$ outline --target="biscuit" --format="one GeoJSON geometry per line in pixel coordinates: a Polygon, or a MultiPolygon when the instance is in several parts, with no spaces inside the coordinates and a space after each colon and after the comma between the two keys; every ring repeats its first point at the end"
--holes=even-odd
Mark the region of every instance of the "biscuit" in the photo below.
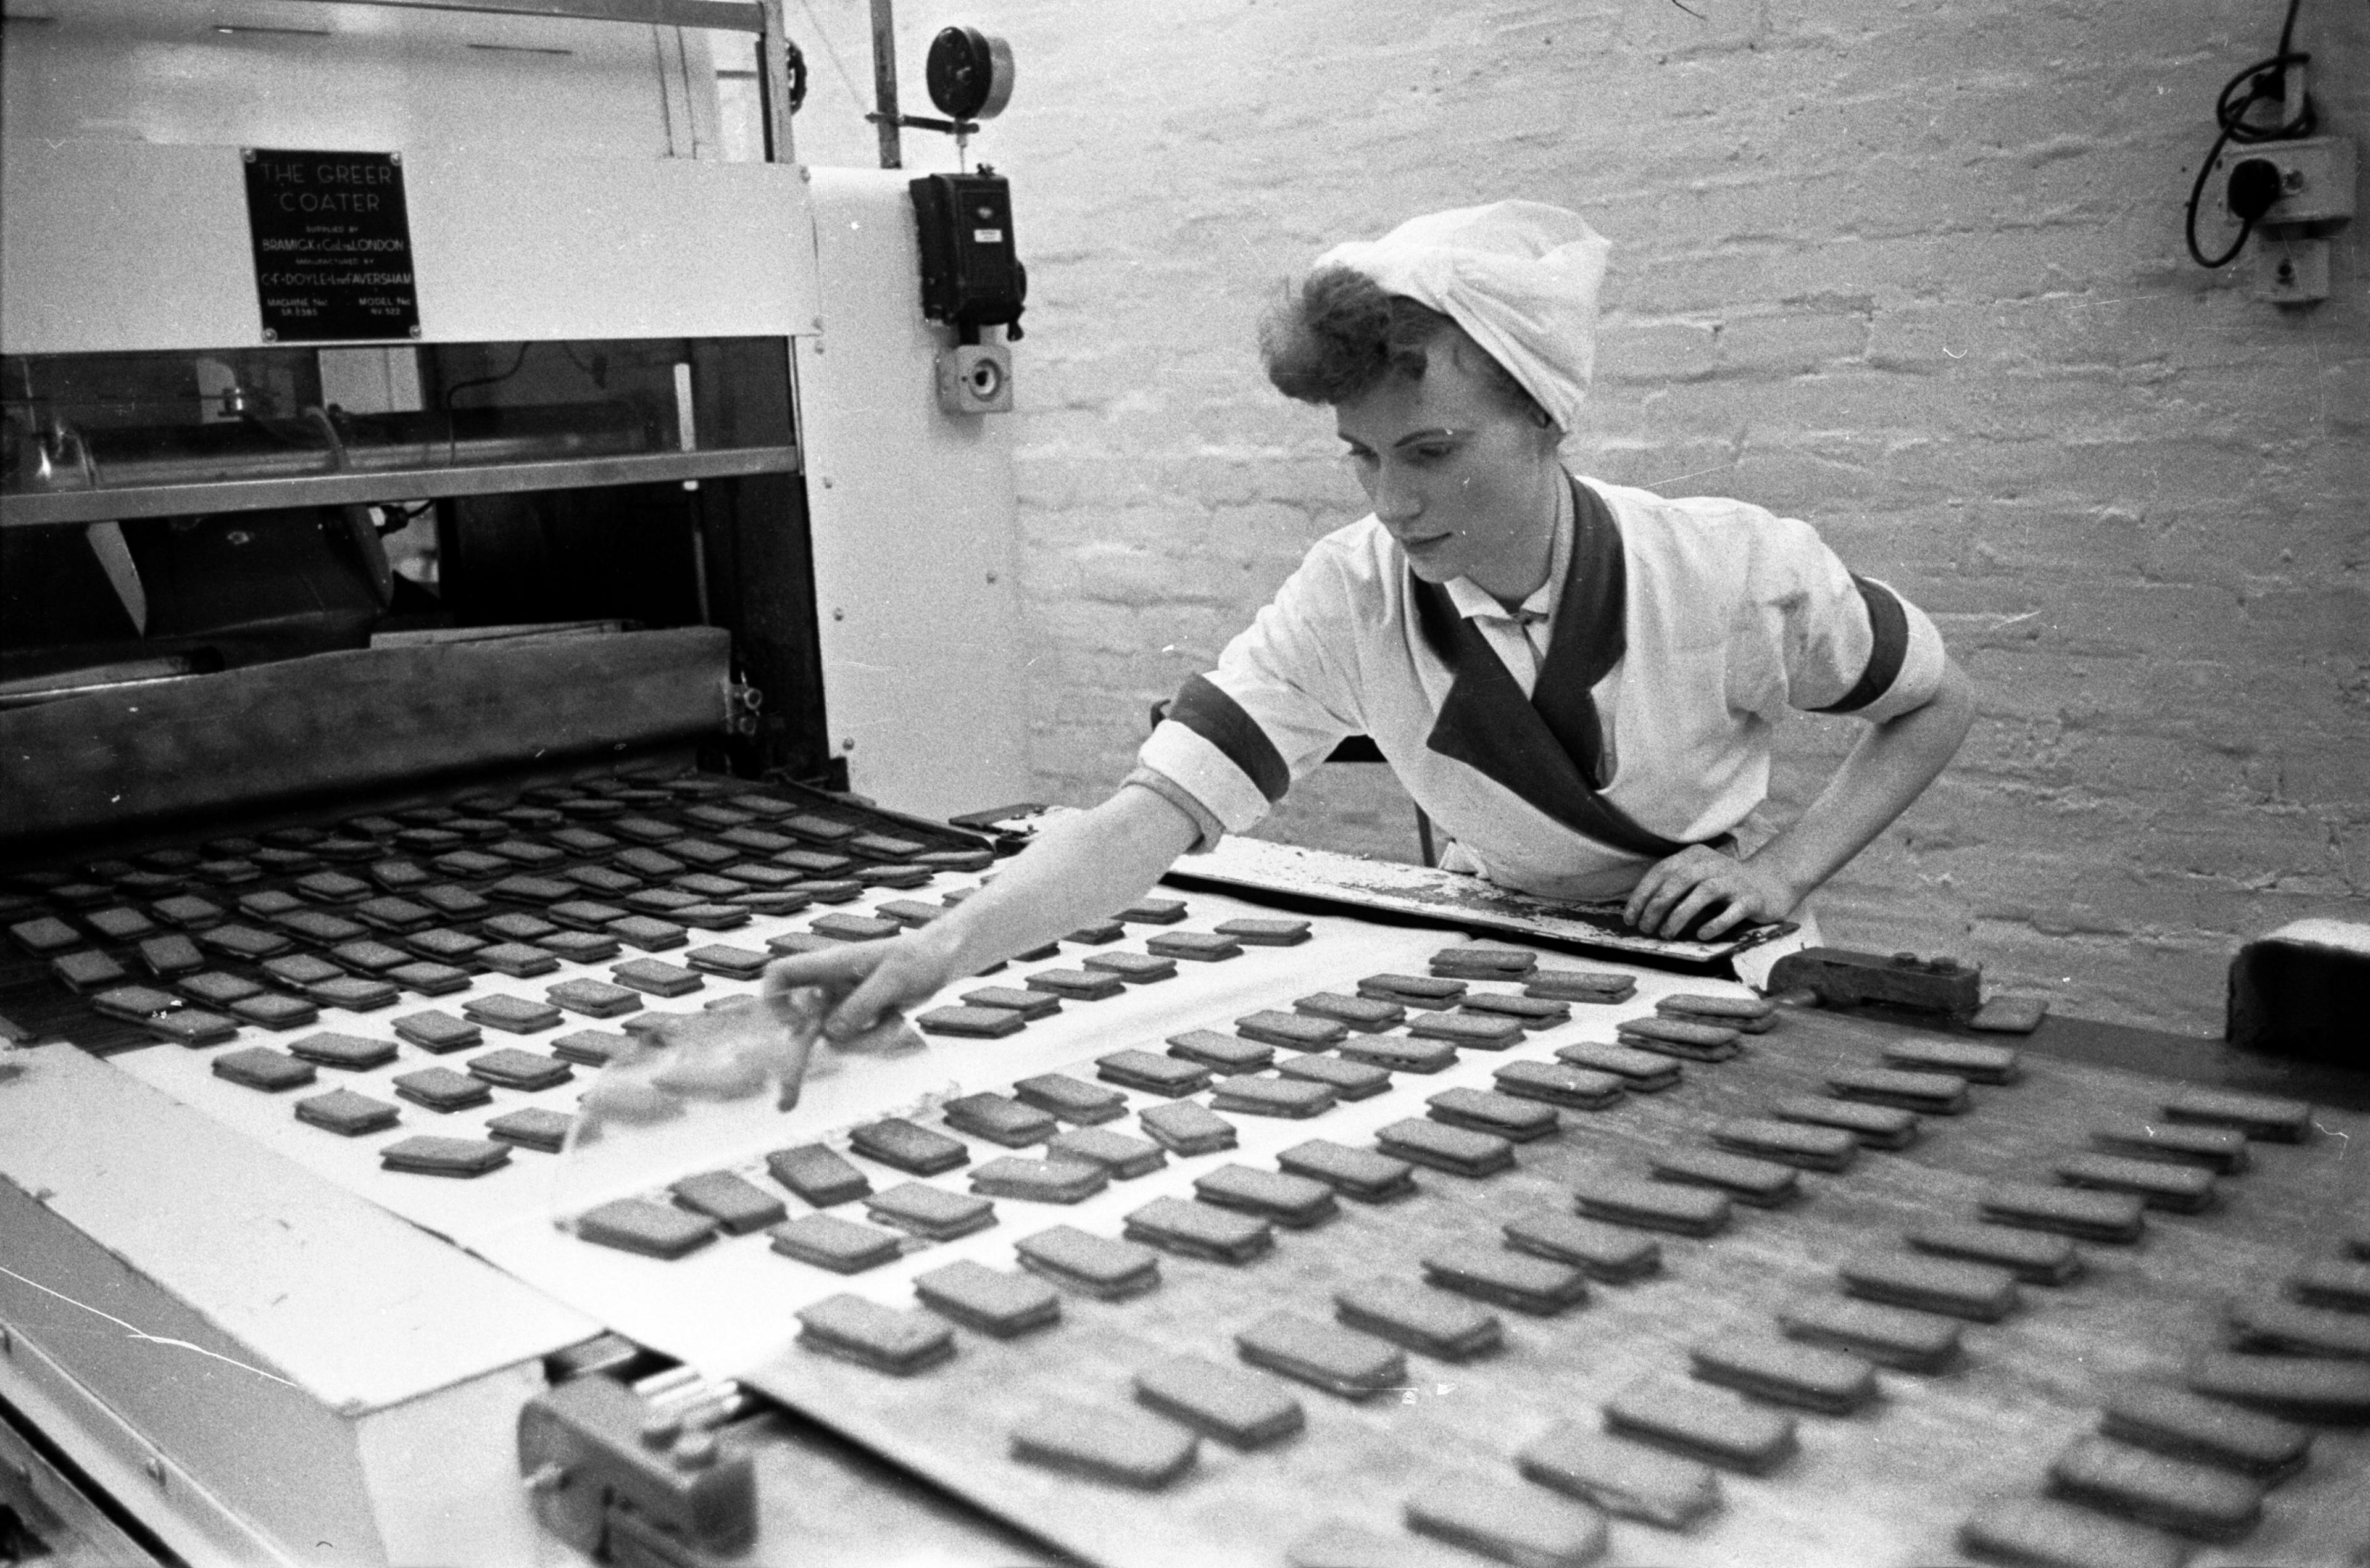
{"type": "Polygon", "coordinates": [[[1442,1071],[1457,1060],[1455,1047],[1444,1041],[1396,1035],[1362,1036],[1344,1041],[1339,1048],[1342,1059],[1363,1062],[1391,1070],[1426,1074],[1442,1071]]]}
{"type": "Polygon", "coordinates": [[[1289,1056],[1277,1065],[1276,1071],[1281,1078],[1301,1080],[1325,1086],[1341,1102],[1361,1100],[1386,1092],[1392,1081],[1388,1070],[1367,1063],[1350,1061],[1337,1057],[1312,1053],[1289,1056]]]}
{"type": "Polygon", "coordinates": [[[1047,991],[994,985],[962,994],[959,1000],[967,1007],[997,1009],[1011,1012],[1029,1021],[1057,1014],[1063,1010],[1061,997],[1047,991]]]}
{"type": "Polygon", "coordinates": [[[1932,1256],[1874,1254],[1840,1265],[1837,1272],[1847,1292],[1880,1303],[1943,1313],[1981,1322],[1997,1322],[2019,1303],[2016,1277],[2006,1268],[1932,1256]]]}
{"type": "Polygon", "coordinates": [[[1037,1075],[1018,1081],[1012,1086],[1014,1093],[1022,1101],[1048,1112],[1064,1121],[1089,1125],[1119,1119],[1126,1114],[1126,1096],[1110,1087],[1055,1073],[1037,1075]]]}
{"type": "Polygon", "coordinates": [[[1511,1168],[1515,1163],[1512,1143],[1501,1135],[1444,1125],[1434,1120],[1411,1118],[1388,1125],[1376,1132],[1377,1144],[1386,1153],[1452,1173],[1478,1177],[1511,1168]]]}
{"type": "Polygon", "coordinates": [[[849,1137],[854,1152],[916,1176],[927,1176],[958,1168],[969,1162],[968,1150],[958,1140],[926,1129],[906,1119],[891,1117],[856,1128],[849,1137]]]}
{"type": "Polygon", "coordinates": [[[211,1012],[191,1008],[137,1019],[141,1026],[162,1038],[189,1047],[197,1047],[222,1043],[236,1036],[237,1025],[234,1021],[211,1012]]]}
{"type": "Polygon", "coordinates": [[[1749,1033],[1766,1032],[1777,1022],[1777,1004],[1757,996],[1706,993],[1673,993],[1657,1000],[1657,1012],[1663,1015],[1710,1023],[1749,1033]]]}
{"type": "Polygon", "coordinates": [[[1219,922],[1214,929],[1217,933],[1247,945],[1277,946],[1296,945],[1311,939],[1311,922],[1304,920],[1257,918],[1237,918],[1219,922]]]}
{"type": "Polygon", "coordinates": [[[1847,1069],[1830,1074],[1826,1081],[1830,1093],[1842,1099],[1906,1109],[1923,1114],[1955,1115],[1963,1113],[1969,1104],[1965,1079],[1950,1074],[1904,1071],[1891,1069],[1847,1069]]]}
{"type": "Polygon", "coordinates": [[[1425,1010],[1444,1010],[1454,1006],[1465,994],[1468,987],[1461,979],[1386,973],[1364,977],[1356,982],[1357,994],[1425,1010]]]}
{"type": "Polygon", "coordinates": [[[2370,1312],[2370,1265],[2334,1258],[2307,1264],[2286,1281],[2288,1294],[2307,1305],[2359,1313],[2370,1312]]]}
{"type": "Polygon", "coordinates": [[[1637,1049],[1698,1061],[1721,1061],[1734,1057],[1742,1048],[1740,1032],[1727,1025],[1696,1022],[1683,1018],[1666,1018],[1658,1014],[1622,1020],[1616,1024],[1617,1041],[1637,1049]]]}
{"type": "Polygon", "coordinates": [[[1009,1437],[1013,1458],[1062,1471],[1149,1491],[1165,1487],[1191,1467],[1198,1452],[1199,1436],[1140,1411],[1069,1403],[1048,1406],[1014,1426],[1009,1437]]]}
{"type": "Polygon", "coordinates": [[[783,1221],[787,1209],[780,1201],[731,1172],[719,1171],[688,1175],[673,1183],[668,1191],[678,1205],[706,1218],[729,1235],[745,1235],[783,1221]]]}
{"type": "Polygon", "coordinates": [[[1764,1335],[1747,1333],[1725,1335],[1700,1343],[1690,1350],[1691,1368],[1699,1379],[1768,1401],[1837,1415],[1854,1413],[1876,1398],[1877,1387],[1871,1365],[1856,1355],[1764,1335]]]}
{"type": "Polygon", "coordinates": [[[2210,1206],[2215,1198],[2216,1177],[2203,1167],[2101,1153],[2082,1153],[2061,1159],[2052,1168],[2058,1180],[2077,1187],[2134,1194],[2146,1206],[2173,1212],[2196,1213],[2210,1206]]]}
{"type": "Polygon", "coordinates": [[[1508,1245],[1519,1251],[1579,1268],[1587,1277],[1623,1284],[1656,1271],[1661,1265],[1660,1243],[1616,1226],[1549,1210],[1522,1215],[1501,1227],[1508,1245]]]}
{"type": "Polygon", "coordinates": [[[662,1259],[676,1259],[714,1241],[718,1229],[710,1220],[673,1207],[633,1196],[606,1202],[581,1215],[575,1222],[575,1234],[588,1242],[662,1259]]]}
{"type": "Polygon", "coordinates": [[[1118,975],[1125,982],[1145,984],[1174,979],[1178,973],[1176,957],[1134,953],[1122,950],[1087,955],[1082,965],[1088,970],[1100,970],[1118,975]]]}
{"type": "Polygon", "coordinates": [[[1525,1030],[1536,1031],[1567,1023],[1570,1020],[1570,1003],[1505,992],[1469,992],[1459,1003],[1460,1013],[1506,1016],[1513,1019],[1525,1030]]]}
{"type": "Polygon", "coordinates": [[[937,1241],[951,1240],[995,1225],[995,1205],[985,1196],[956,1194],[918,1182],[905,1182],[863,1199],[869,1219],[937,1241]]]}
{"type": "Polygon", "coordinates": [[[2180,1568],[2189,1556],[2187,1549],[2139,1526],[2048,1497],[1996,1501],[1987,1504],[1960,1527],[1959,1540],[1969,1553],[2030,1568],[2180,1568]]]}
{"type": "Polygon", "coordinates": [[[1058,968],[1036,971],[1024,978],[1024,985],[1029,989],[1051,993],[1062,998],[1082,1001],[1105,1000],[1122,994],[1125,982],[1117,975],[1107,970],[1063,969],[1058,968]]]}
{"type": "Polygon", "coordinates": [[[997,1157],[972,1169],[972,1192],[988,1196],[1049,1203],[1076,1204],[1094,1196],[1107,1187],[1110,1176],[1104,1167],[1081,1162],[1039,1159],[1007,1155],[997,1157]]]}
{"type": "Polygon", "coordinates": [[[1620,1079],[1628,1092],[1657,1093],[1679,1082],[1685,1070],[1674,1060],[1624,1046],[1581,1040],[1557,1048],[1555,1055],[1559,1061],[1587,1070],[1610,1074],[1620,1079]]]}
{"type": "Polygon", "coordinates": [[[1538,1102],[1491,1091],[1461,1087],[1443,1091],[1427,1098],[1427,1116],[1448,1126],[1491,1133],[1521,1143],[1553,1135],[1561,1125],[1556,1109],[1538,1102]]]}
{"type": "Polygon", "coordinates": [[[1593,1219],[1693,1236],[1709,1236],[1728,1223],[1731,1208],[1729,1195],[1717,1189],[1610,1176],[1593,1176],[1576,1185],[1572,1191],[1581,1214],[1593,1219]]]}
{"type": "Polygon", "coordinates": [[[1411,1163],[1376,1152],[1320,1139],[1309,1139],[1281,1151],[1276,1157],[1279,1167],[1289,1175],[1324,1183],[1340,1193],[1365,1201],[1380,1201],[1400,1196],[1415,1190],[1411,1163]]]}
{"type": "Polygon", "coordinates": [[[1956,1075],[1973,1083],[1997,1085],[2014,1082],[2022,1076],[2019,1053],[2009,1047],[1941,1038],[1926,1037],[1899,1040],[1885,1045],[1881,1053],[1887,1065],[1906,1070],[1940,1072],[1956,1075]]]}
{"type": "Polygon", "coordinates": [[[1330,1109],[1338,1103],[1336,1093],[1326,1084],[1305,1078],[1269,1078],[1252,1074],[1237,1074],[1216,1081],[1211,1104],[1215,1111],[1242,1115],[1305,1119],[1330,1109]]]}
{"type": "Polygon", "coordinates": [[[1579,1003],[1608,1004],[1627,1001],[1636,992],[1635,977],[1616,972],[1542,967],[1525,976],[1524,995],[1579,1003]]]}
{"type": "Polygon", "coordinates": [[[1301,1051],[1316,1051],[1339,1043],[1347,1037],[1350,1030],[1339,1021],[1290,1012],[1269,1011],[1251,1013],[1235,1020],[1235,1027],[1242,1036],[1263,1043],[1301,1051]]]}
{"type": "Polygon", "coordinates": [[[1337,1021],[1352,1029],[1372,1033],[1387,1029],[1404,1022],[1408,1013],[1402,1003],[1379,998],[1321,992],[1294,1000],[1293,1010],[1306,1015],[1337,1021]]]}
{"type": "Polygon", "coordinates": [[[1340,1322],[1416,1351],[1443,1359],[1462,1360],[1497,1348],[1502,1341],[1502,1326],[1494,1315],[1406,1278],[1376,1275],[1336,1288],[1332,1297],[1340,1322]]]}
{"type": "Polygon", "coordinates": [[[1962,1339],[1961,1324],[1950,1317],[1855,1299],[1820,1297],[1799,1301],[1778,1314],[1781,1331],[1797,1339],[1846,1350],[1877,1364],[1900,1369],[1929,1373],[1945,1369],[1956,1357],[1962,1339]]]}
{"type": "Polygon", "coordinates": [[[587,978],[576,978],[546,988],[546,996],[554,1005],[592,1017],[609,1018],[641,1010],[644,1004],[639,991],[587,978]]]}
{"type": "Polygon", "coordinates": [[[1256,1448],[1301,1430],[1306,1421],[1301,1403],[1271,1379],[1192,1355],[1172,1356],[1136,1373],[1133,1380],[1136,1399],[1148,1407],[1240,1449],[1256,1448]]]}
{"type": "Polygon", "coordinates": [[[380,1149],[381,1168],[407,1173],[467,1178],[481,1175],[508,1164],[512,1151],[502,1144],[483,1140],[416,1135],[380,1149]]]}
{"type": "Polygon", "coordinates": [[[490,1118],[486,1125],[489,1135],[499,1141],[550,1153],[561,1152],[573,1118],[564,1114],[541,1107],[529,1106],[490,1118]]]}
{"type": "Polygon", "coordinates": [[[1264,1219],[1182,1199],[1160,1197],[1124,1217],[1124,1236],[1185,1256],[1226,1263],[1245,1263],[1269,1251],[1272,1245],[1272,1227],[1264,1219]]]}
{"type": "Polygon", "coordinates": [[[1489,942],[1477,941],[1435,951],[1427,961],[1432,976],[1460,979],[1520,979],[1537,968],[1537,955],[1529,950],[1489,942]]]}
{"type": "Polygon", "coordinates": [[[1017,1011],[1000,1008],[963,1005],[930,1009],[915,1016],[915,1023],[923,1033],[966,1038],[998,1038],[1017,1034],[1025,1027],[1027,1020],[1017,1011]]]}
{"type": "Polygon", "coordinates": [[[1408,1025],[1411,1036],[1439,1040],[1459,1047],[1492,1050],[1504,1049],[1523,1038],[1524,1024],[1516,1017],[1461,1011],[1421,1013],[1408,1025]]]}
{"type": "Polygon", "coordinates": [[[857,1273],[891,1262],[902,1255],[903,1244],[899,1235],[834,1216],[811,1213],[773,1226],[767,1233],[772,1250],[800,1262],[844,1275],[857,1273]]]}
{"type": "Polygon", "coordinates": [[[1266,1315],[1234,1335],[1239,1356],[1247,1361],[1349,1399],[1361,1399],[1405,1384],[1407,1373],[1404,1354],[1389,1345],[1356,1333],[1280,1311],[1266,1315]]]}
{"type": "Polygon", "coordinates": [[[666,951],[685,945],[688,939],[685,928],[673,921],[644,915],[630,915],[607,922],[604,930],[626,945],[646,952],[666,951]]]}
{"type": "Polygon", "coordinates": [[[486,1104],[492,1098],[489,1083],[478,1078],[443,1067],[431,1067],[395,1076],[391,1084],[398,1097],[444,1114],[486,1104]]]}
{"type": "Polygon", "coordinates": [[[1044,1141],[1059,1130],[1059,1124],[1051,1114],[1006,1096],[990,1093],[959,1096],[940,1107],[948,1125],[961,1132],[983,1138],[1007,1148],[1018,1148],[1044,1141]]]}
{"type": "Polygon", "coordinates": [[[1021,1264],[1038,1274],[1102,1299],[1122,1299],[1155,1288],[1159,1281],[1157,1258],[1146,1248],[1130,1242],[1099,1237],[1064,1224],[1016,1242],[1015,1249],[1021,1264]]]}
{"type": "Polygon", "coordinates": [[[1766,1107],[1771,1117],[1811,1126],[1831,1127],[1848,1132],[1863,1146],[1888,1150],[1904,1147],[1915,1139],[1919,1123],[1915,1113],[1897,1107],[1875,1105],[1813,1095],[1785,1097],[1766,1107]]]}
{"type": "Polygon", "coordinates": [[[1114,918],[1125,922],[1168,925],[1180,922],[1187,917],[1187,908],[1183,901],[1145,897],[1118,911],[1114,918]]]}
{"type": "Polygon", "coordinates": [[[2099,1429],[2103,1436],[2188,1461],[2219,1466],[2270,1484],[2304,1468],[2312,1437],[2304,1427],[2162,1384],[2134,1384],[2111,1394],[2102,1408],[2099,1429]]]}
{"type": "Polygon", "coordinates": [[[1125,1088],[1173,1097],[1193,1094],[1209,1086],[1213,1078],[1209,1069],[1195,1062],[1131,1048],[1097,1059],[1098,1077],[1125,1088]]]}
{"type": "Polygon", "coordinates": [[[516,979],[531,978],[553,972],[558,966],[558,956],[548,950],[523,941],[489,944],[473,956],[473,963],[516,979]]]}
{"type": "Polygon", "coordinates": [[[2126,1243],[2137,1241],[2144,1228],[2142,1198],[2130,1193],[2069,1189],[2026,1183],[2001,1183],[1983,1192],[1978,1202],[1985,1218],[2004,1224],[2049,1230],[2086,1240],[2126,1243]]]}
{"type": "Polygon", "coordinates": [[[1008,1338],[1055,1323],[1061,1315],[1060,1297],[1051,1287],[1027,1276],[1003,1273],[970,1260],[961,1260],[915,1275],[912,1287],[922,1304],[962,1325],[998,1338],[1008,1338]]]}
{"type": "Polygon", "coordinates": [[[1628,1386],[1604,1407],[1606,1428],[1708,1463],[1757,1475],[1773,1471],[1796,1450],[1795,1420],[1756,1409],[1728,1394],[1667,1378],[1651,1378],[1628,1386]]]}
{"type": "Polygon", "coordinates": [[[1046,1142],[1046,1158],[1084,1162],[1101,1168],[1111,1179],[1133,1179],[1166,1167],[1168,1154],[1159,1144],[1112,1131],[1100,1126],[1064,1129],[1052,1136],[1046,1142]]]}
{"type": "Polygon", "coordinates": [[[472,1078],[480,1078],[503,1090],[553,1090],[576,1079],[576,1071],[567,1063],[506,1045],[464,1063],[472,1078]]]}
{"type": "Polygon", "coordinates": [[[857,1168],[821,1143],[777,1150],[765,1156],[768,1172],[776,1181],[806,1202],[817,1207],[829,1207],[870,1195],[869,1182],[857,1168]]]}
{"type": "Polygon", "coordinates": [[[1225,1072],[1245,1074],[1268,1066],[1274,1059],[1271,1046],[1212,1030],[1192,1030],[1167,1038],[1168,1055],[1225,1072]]]}
{"type": "Polygon", "coordinates": [[[1196,1101],[1179,1100],[1145,1108],[1138,1113],[1138,1123],[1147,1135],[1171,1151],[1187,1157],[1231,1149],[1237,1145],[1236,1127],[1196,1101]]]}
{"type": "Polygon", "coordinates": [[[296,1118],[348,1137],[359,1136],[397,1125],[399,1119],[398,1107],[341,1088],[295,1102],[293,1109],[296,1118]]]}
{"type": "Polygon", "coordinates": [[[739,980],[757,979],[771,961],[769,955],[724,944],[708,944],[690,949],[685,956],[685,964],[695,970],[739,980]]]}
{"type": "Polygon", "coordinates": [[[322,1032],[292,1041],[286,1048],[291,1055],[304,1060],[351,1070],[363,1070],[395,1060],[398,1048],[389,1042],[332,1032],[322,1032]]]}
{"type": "Polygon", "coordinates": [[[2144,1450],[2099,1436],[2079,1438],[2052,1463],[2049,1472],[2053,1493],[2205,1539],[2228,1542],[2245,1535],[2261,1517],[2262,1488],[2254,1481],[2230,1472],[2144,1450]]]}
{"type": "Polygon", "coordinates": [[[2258,1299],[2233,1303],[2227,1315],[2231,1347],[2239,1350],[2261,1350],[2305,1356],[2370,1361],[2370,1317],[2345,1310],[2331,1310],[2272,1299],[2258,1299]]]}
{"type": "Polygon", "coordinates": [[[1202,962],[1214,962],[1241,956],[1242,945],[1231,938],[1210,933],[1182,932],[1165,932],[1147,938],[1145,944],[1147,951],[1161,956],[1202,962]]]}
{"type": "Polygon", "coordinates": [[[1789,1165],[1736,1154],[1697,1150],[1664,1149],[1651,1159],[1651,1170],[1659,1180],[1719,1188],[1738,1201],[1764,1207],[1780,1207],[1796,1196],[1800,1186],[1797,1171],[1789,1165]]]}
{"type": "Polygon", "coordinates": [[[617,984],[647,994],[668,998],[682,996],[704,989],[705,978],[693,970],[651,958],[627,960],[613,967],[611,975],[617,984]]]}
{"type": "Polygon", "coordinates": [[[2306,1102],[2277,1097],[2196,1088],[2183,1089],[2162,1107],[2164,1114],[2178,1122],[2237,1127],[2250,1138],[2286,1142],[2302,1142],[2311,1130],[2311,1106],[2306,1102]]]}
{"type": "Polygon", "coordinates": [[[952,1357],[956,1349],[951,1331],[944,1324],[918,1311],[892,1309],[854,1295],[840,1294],[814,1303],[793,1313],[802,1326],[797,1342],[809,1349],[894,1375],[909,1375],[952,1357]]]}
{"type": "Polygon", "coordinates": [[[1708,1467],[1616,1438],[1575,1422],[1562,1422],[1524,1447],[1516,1457],[1517,1467],[1524,1478],[1616,1516],[1668,1529],[1682,1529],[1721,1506],[1718,1480],[1708,1467]]]}
{"type": "Polygon", "coordinates": [[[2370,1368],[2315,1357],[2213,1353],[2200,1358],[2188,1368],[2185,1380],[2190,1391],[2270,1413],[2313,1424],[2356,1426],[2370,1424],[2370,1368]]]}
{"type": "Polygon", "coordinates": [[[1851,1133],[1839,1128],[1813,1127],[1778,1118],[1732,1118],[1711,1128],[1712,1141],[1723,1150],[1811,1170],[1834,1173],[1847,1170],[1856,1158],[1860,1144],[1851,1133]]]}
{"type": "Polygon", "coordinates": [[[516,1034],[531,1034],[558,1025],[562,1020],[561,1011],[557,1007],[496,992],[462,1004],[462,1015],[474,1023],[516,1034]]]}
{"type": "Polygon", "coordinates": [[[213,1075],[250,1088],[274,1093],[314,1082],[316,1076],[314,1067],[283,1052],[262,1047],[253,1047],[215,1057],[210,1064],[213,1075]]]}
{"type": "Polygon", "coordinates": [[[1586,1299],[1587,1282],[1579,1268],[1528,1253],[1475,1243],[1443,1248],[1425,1253],[1420,1263],[1428,1282],[1442,1288],[1536,1316],[1553,1315],[1586,1299]]]}
{"type": "Polygon", "coordinates": [[[2250,1164],[2246,1135],[2238,1128],[2155,1121],[2134,1120],[2091,1129],[2092,1140],[2110,1152],[2129,1157],[2190,1163],[2224,1174],[2238,1173],[2250,1164]]]}

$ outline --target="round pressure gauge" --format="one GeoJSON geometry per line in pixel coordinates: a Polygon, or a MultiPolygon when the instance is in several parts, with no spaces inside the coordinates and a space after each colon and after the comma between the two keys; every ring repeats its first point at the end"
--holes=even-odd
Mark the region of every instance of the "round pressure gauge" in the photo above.
{"type": "Polygon", "coordinates": [[[973,28],[958,26],[943,29],[933,40],[926,58],[926,78],[930,97],[940,111],[958,122],[993,119],[1006,108],[1011,97],[1014,71],[1012,52],[1007,41],[973,28]]]}

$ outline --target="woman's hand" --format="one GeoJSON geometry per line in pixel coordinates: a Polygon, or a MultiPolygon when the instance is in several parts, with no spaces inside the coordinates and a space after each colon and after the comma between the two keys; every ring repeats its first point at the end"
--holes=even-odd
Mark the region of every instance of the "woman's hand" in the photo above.
{"type": "Polygon", "coordinates": [[[1675,938],[1703,911],[1719,902],[1727,908],[1706,921],[1695,939],[1711,940],[1747,921],[1771,921],[1784,918],[1798,905],[1801,895],[1774,871],[1700,845],[1692,845],[1651,866],[1634,888],[1625,909],[1625,918],[1632,927],[1647,934],[1675,938]]]}
{"type": "Polygon", "coordinates": [[[957,978],[957,956],[951,945],[919,933],[786,957],[767,967],[763,990],[770,1003],[802,987],[815,987],[823,992],[829,1009],[822,1027],[826,1039],[846,1046],[929,998],[957,978]]]}

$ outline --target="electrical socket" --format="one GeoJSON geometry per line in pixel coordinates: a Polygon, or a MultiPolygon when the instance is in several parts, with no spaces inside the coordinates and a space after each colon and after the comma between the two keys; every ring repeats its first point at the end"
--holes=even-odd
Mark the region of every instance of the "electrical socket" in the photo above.
{"type": "Polygon", "coordinates": [[[2210,181],[2223,195],[2222,207],[2226,222],[2235,228],[2238,221],[2227,207],[2230,174],[2239,164],[2257,159],[2269,162],[2280,172],[2282,194],[2254,225],[2257,235],[2325,235],[2336,232],[2355,213],[2356,151],[2351,139],[2329,136],[2227,146],[2217,155],[2210,181]]]}
{"type": "Polygon", "coordinates": [[[2307,304],[2326,299],[2330,294],[2330,240],[2318,237],[2297,238],[2276,237],[2258,240],[2253,259],[2253,293],[2261,301],[2285,306],[2307,304]]]}

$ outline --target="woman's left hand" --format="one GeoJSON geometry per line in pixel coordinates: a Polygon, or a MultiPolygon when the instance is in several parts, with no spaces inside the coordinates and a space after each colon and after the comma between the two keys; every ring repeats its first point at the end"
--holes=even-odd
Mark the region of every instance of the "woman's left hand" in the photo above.
{"type": "Polygon", "coordinates": [[[1786,917],[1800,901],[1800,894],[1774,872],[1701,845],[1693,845],[1652,865],[1635,887],[1624,910],[1630,926],[1647,934],[1675,938],[1706,909],[1723,902],[1727,907],[1708,920],[1695,939],[1710,940],[1746,921],[1773,921],[1786,917]]]}

